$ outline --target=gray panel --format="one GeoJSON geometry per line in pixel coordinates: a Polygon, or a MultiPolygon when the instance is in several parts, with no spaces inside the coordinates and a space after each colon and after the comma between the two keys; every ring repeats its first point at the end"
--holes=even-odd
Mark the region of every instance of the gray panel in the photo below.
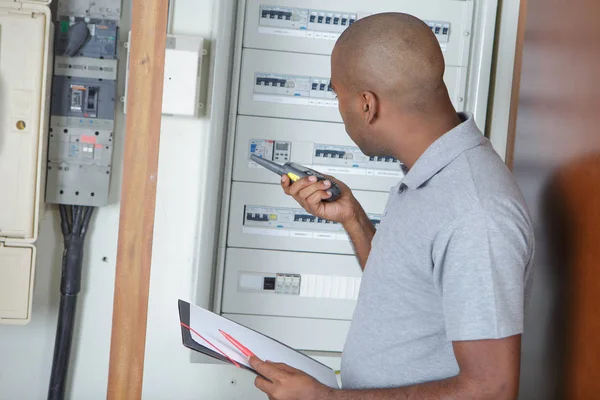
{"type": "Polygon", "coordinates": [[[108,203],[108,199],[110,179],[110,167],[103,167],[92,165],[88,165],[60,163],[48,163],[47,179],[46,202],[50,203],[63,204],[97,206],[103,206],[108,203]]]}
{"type": "Polygon", "coordinates": [[[115,81],[107,81],[94,79],[56,76],[54,78],[52,93],[52,115],[84,119],[88,118],[97,119],[113,120],[115,115],[115,98],[116,90],[115,81]]]}
{"type": "Polygon", "coordinates": [[[51,203],[98,206],[106,205],[108,201],[112,155],[113,151],[112,130],[93,130],[75,127],[51,127],[49,136],[46,202],[51,203]]]}
{"type": "Polygon", "coordinates": [[[63,55],[67,45],[68,34],[70,25],[74,23],[83,21],[86,22],[90,34],[90,38],[76,54],[78,56],[96,58],[117,59],[118,30],[117,21],[97,19],[87,19],[87,21],[83,18],[78,17],[74,18],[64,17],[60,17],[57,23],[55,50],[55,55],[63,55]]]}
{"type": "Polygon", "coordinates": [[[58,13],[61,15],[67,15],[97,18],[119,20],[121,13],[121,0],[58,0],[58,13]]]}
{"type": "Polygon", "coordinates": [[[69,127],[86,129],[95,130],[113,130],[114,125],[115,121],[111,119],[98,119],[88,118],[68,117],[62,116],[52,115],[50,125],[52,127],[57,127],[62,128],[69,127]]]}
{"type": "Polygon", "coordinates": [[[69,57],[55,56],[54,75],[109,80],[117,80],[117,60],[98,59],[85,57],[69,57]]]}

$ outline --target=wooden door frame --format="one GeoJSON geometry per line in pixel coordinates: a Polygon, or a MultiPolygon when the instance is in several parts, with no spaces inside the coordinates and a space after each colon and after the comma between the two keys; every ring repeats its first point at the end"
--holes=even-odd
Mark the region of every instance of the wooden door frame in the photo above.
{"type": "Polygon", "coordinates": [[[157,180],[159,143],[160,138],[168,7],[169,0],[133,0],[126,125],[117,256],[107,397],[112,400],[130,400],[141,399],[146,338],[146,332],[157,180]]]}
{"type": "Polygon", "coordinates": [[[520,0],[518,25],[516,43],[512,86],[508,126],[505,160],[506,164],[512,171],[514,158],[514,152],[518,114],[520,91],[520,86],[522,70],[524,44],[527,15],[527,4],[528,0],[520,0]]]}

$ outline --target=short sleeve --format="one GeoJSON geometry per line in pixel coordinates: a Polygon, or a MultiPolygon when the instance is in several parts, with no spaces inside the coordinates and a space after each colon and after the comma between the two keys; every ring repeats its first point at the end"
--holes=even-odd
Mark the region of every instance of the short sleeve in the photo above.
{"type": "Polygon", "coordinates": [[[441,297],[448,341],[478,340],[502,338],[522,333],[523,327],[526,270],[531,258],[531,245],[526,223],[505,215],[493,216],[485,212],[478,212],[460,219],[436,238],[433,251],[434,281],[441,297]]]}

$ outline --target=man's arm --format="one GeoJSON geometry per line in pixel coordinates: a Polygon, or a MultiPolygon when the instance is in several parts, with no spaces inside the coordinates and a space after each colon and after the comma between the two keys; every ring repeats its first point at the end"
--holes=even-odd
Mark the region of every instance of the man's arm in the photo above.
{"type": "MultiPolygon", "coordinates": [[[[335,390],[325,386],[309,376],[284,364],[262,362],[254,357],[250,359],[251,365],[262,375],[269,378],[269,382],[260,376],[255,379],[255,385],[273,400],[463,400],[517,400],[519,382],[521,334],[509,337],[500,339],[453,342],[454,353],[459,366],[459,374],[451,378],[398,388],[358,390],[335,390]]],[[[410,365],[399,365],[398,368],[410,368],[410,365]]]]}
{"type": "Polygon", "coordinates": [[[333,391],[325,398],[335,400],[389,400],[393,399],[420,400],[456,400],[460,399],[479,400],[510,400],[517,399],[519,382],[520,364],[520,354],[521,334],[501,339],[454,342],[453,346],[456,359],[459,365],[460,372],[457,376],[442,380],[398,388],[357,391],[347,390],[333,391]]]}
{"type": "Polygon", "coordinates": [[[371,250],[371,243],[376,231],[374,226],[360,205],[358,205],[358,209],[355,213],[355,217],[349,221],[343,224],[344,228],[348,234],[353,244],[356,255],[363,270],[365,269],[366,263],[371,250]]]}
{"type": "Polygon", "coordinates": [[[322,201],[331,196],[328,192],[331,184],[327,181],[318,182],[314,176],[304,178],[292,183],[287,175],[282,175],[281,185],[285,193],[293,197],[305,210],[313,215],[335,222],[341,223],[351,239],[357,256],[362,269],[364,269],[371,247],[371,242],[375,233],[375,228],[360,204],[353,195],[349,187],[342,182],[335,180],[342,190],[340,198],[333,202],[322,201]]]}

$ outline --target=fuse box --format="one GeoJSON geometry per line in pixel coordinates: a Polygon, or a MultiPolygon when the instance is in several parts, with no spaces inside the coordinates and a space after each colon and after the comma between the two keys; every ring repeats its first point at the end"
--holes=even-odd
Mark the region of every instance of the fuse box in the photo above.
{"type": "Polygon", "coordinates": [[[254,154],[278,163],[293,161],[334,177],[346,183],[365,209],[376,229],[382,217],[389,192],[404,176],[406,168],[390,154],[365,155],[347,135],[338,108],[338,102],[330,84],[331,52],[341,34],[362,18],[379,12],[401,12],[411,14],[422,20],[437,39],[445,61],[444,81],[456,111],[471,111],[479,126],[485,127],[498,0],[375,0],[368,2],[353,0],[279,0],[271,2],[248,0],[240,4],[237,25],[239,29],[234,47],[233,87],[229,125],[225,179],[214,302],[215,311],[300,349],[339,353],[342,349],[359,285],[360,273],[349,238],[341,225],[310,215],[280,189],[278,176],[254,163],[249,157],[254,154]],[[336,268],[347,263],[348,269],[336,268]],[[310,333],[323,332],[317,336],[310,333]]]}

